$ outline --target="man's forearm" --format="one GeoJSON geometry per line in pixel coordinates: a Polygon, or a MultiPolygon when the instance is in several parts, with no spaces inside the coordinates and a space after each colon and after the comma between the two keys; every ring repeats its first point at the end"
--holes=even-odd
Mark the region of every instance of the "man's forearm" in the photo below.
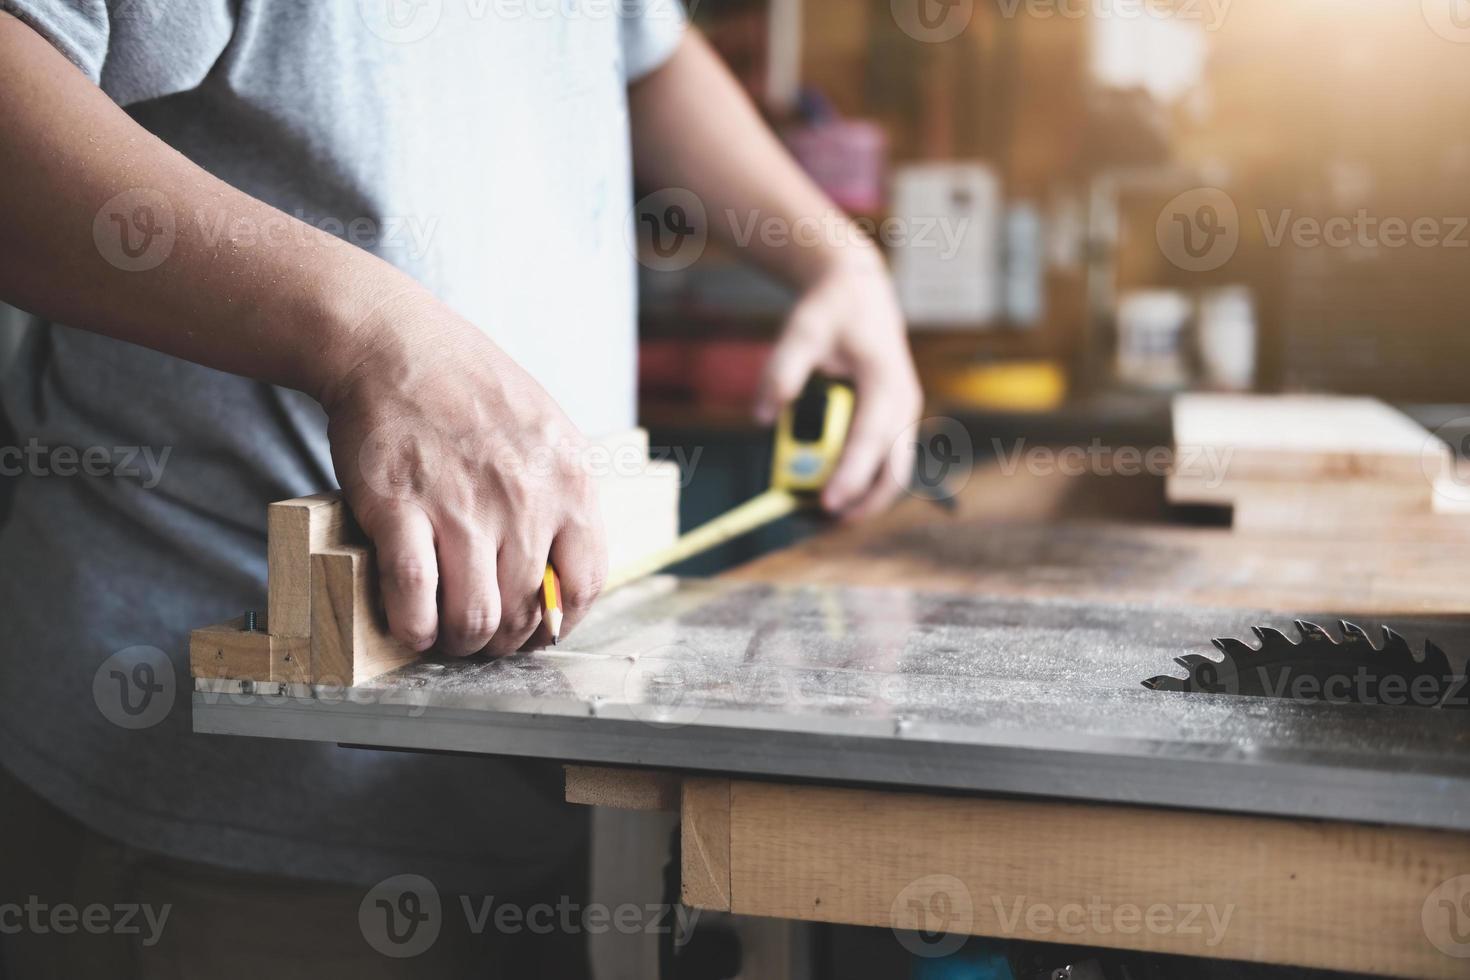
{"type": "Polygon", "coordinates": [[[761,235],[741,236],[737,229],[751,227],[751,222],[774,218],[794,229],[798,221],[834,217],[843,222],[840,210],[798,166],[767,127],[742,89],[700,35],[691,30],[669,61],[630,88],[630,106],[635,172],[640,185],[650,190],[679,187],[692,191],[704,203],[712,236],[741,246],[751,258],[795,287],[808,287],[838,264],[878,265],[879,251],[858,234],[829,235],[807,244],[790,243],[774,247],[764,242],[761,235]]]}
{"type": "Polygon", "coordinates": [[[133,342],[218,369],[300,389],[318,397],[354,363],[355,347],[371,341],[353,332],[388,297],[417,288],[412,281],[383,262],[224,184],[145,131],[34,31],[9,15],[0,14],[0,133],[0,213],[0,298],[53,320],[133,342]],[[241,230],[277,229],[279,235],[241,234],[241,230]]]}

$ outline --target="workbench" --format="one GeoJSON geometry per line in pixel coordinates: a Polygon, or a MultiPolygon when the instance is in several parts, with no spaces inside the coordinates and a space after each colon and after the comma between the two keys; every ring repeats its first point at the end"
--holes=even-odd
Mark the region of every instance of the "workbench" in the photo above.
{"type": "Polygon", "coordinates": [[[201,732],[327,740],[351,744],[545,757],[567,761],[569,801],[680,812],[684,901],[734,913],[914,930],[919,952],[943,952],[953,937],[975,934],[1409,976],[1470,977],[1470,730],[1463,712],[1145,691],[1139,682],[1218,636],[1340,613],[1367,627],[1390,622],[1417,644],[1430,636],[1464,664],[1470,526],[1394,532],[1367,524],[1328,535],[1253,538],[1220,526],[1169,522],[1161,479],[1004,472],[992,465],[974,472],[951,514],[913,498],[872,524],[828,532],[703,584],[654,579],[609,596],[564,650],[491,663],[415,663],[361,687],[332,692],[196,680],[194,726],[201,732]],[[1006,656],[1024,636],[1026,657],[1006,656]]]}

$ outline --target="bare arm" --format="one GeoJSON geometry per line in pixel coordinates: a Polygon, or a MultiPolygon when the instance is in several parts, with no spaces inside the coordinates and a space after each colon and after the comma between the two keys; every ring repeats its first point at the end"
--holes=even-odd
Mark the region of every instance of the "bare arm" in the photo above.
{"type": "Polygon", "coordinates": [[[860,399],[844,457],[822,501],[828,508],[854,517],[869,514],[887,504],[907,480],[904,452],[893,452],[895,441],[918,415],[921,399],[900,312],[878,249],[848,226],[839,209],[811,182],[768,129],[743,91],[700,36],[691,30],[669,62],[632,86],[631,103],[635,172],[641,185],[653,190],[680,186],[696,194],[704,205],[711,235],[743,250],[751,259],[802,292],[767,368],[757,407],[757,416],[769,422],[780,405],[796,397],[814,368],[852,377],[860,399]],[[776,218],[792,231],[802,222],[825,231],[815,236],[786,235],[781,245],[755,234],[742,243],[739,228],[749,228],[752,219],[776,218]]]}
{"type": "Polygon", "coordinates": [[[544,391],[489,339],[389,264],[257,201],[214,178],[141,128],[33,30],[9,15],[0,15],[0,214],[0,298],[50,318],[243,376],[296,388],[320,400],[328,413],[333,459],[349,503],[377,548],[390,624],[396,636],[423,650],[438,639],[448,652],[511,651],[530,638],[539,625],[537,590],[549,554],[561,573],[569,625],[585,611],[605,574],[602,534],[590,480],[575,455],[586,441],[544,391]],[[139,260],[115,248],[118,220],[158,250],[139,260]],[[245,227],[291,227],[291,234],[230,239],[238,221],[245,227]],[[558,469],[513,464],[543,457],[545,447],[557,449],[558,469]]]}

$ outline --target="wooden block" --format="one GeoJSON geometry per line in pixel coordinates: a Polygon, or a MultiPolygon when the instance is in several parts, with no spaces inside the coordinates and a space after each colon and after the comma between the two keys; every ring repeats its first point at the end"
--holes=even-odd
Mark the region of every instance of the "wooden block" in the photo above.
{"type": "Polygon", "coordinates": [[[686,906],[731,912],[731,783],[726,779],[690,778],[683,781],[681,812],[681,897],[686,906]]]}
{"type": "Polygon", "coordinates": [[[355,686],[418,659],[418,654],[391,638],[378,594],[372,553],[364,547],[344,547],[313,552],[310,557],[312,626],[310,643],[312,677],[316,684],[355,686]]]}
{"type": "Polygon", "coordinates": [[[313,552],[353,541],[357,537],[347,508],[340,492],[331,492],[273,503],[268,509],[268,617],[277,636],[308,637],[311,630],[310,581],[310,557],[313,552]]]}
{"type": "Polygon", "coordinates": [[[630,810],[678,812],[681,798],[679,777],[667,772],[589,766],[565,765],[565,800],[570,803],[630,810]]]}
{"type": "MultiPolygon", "coordinates": [[[[728,788],[730,912],[937,932],[1007,937],[1405,976],[1465,977],[1467,961],[1442,954],[1427,938],[1423,910],[1441,883],[1470,872],[1470,834],[1152,809],[736,782],[728,788]]],[[[692,866],[686,829],[686,900],[717,896],[705,864],[692,866]]],[[[686,782],[684,812],[694,809],[686,782]]]]}
{"type": "Polygon", "coordinates": [[[290,638],[277,636],[266,631],[268,619],[260,621],[258,630],[249,632],[242,630],[244,616],[228,622],[195,630],[190,633],[190,665],[192,677],[227,680],[280,681],[300,684],[309,678],[309,642],[304,638],[290,638]]]}
{"type": "Polygon", "coordinates": [[[1294,482],[1362,480],[1430,485],[1452,462],[1449,447],[1405,415],[1374,399],[1319,396],[1260,396],[1191,394],[1175,397],[1172,411],[1177,465],[1184,475],[1210,468],[1208,459],[1188,458],[1191,453],[1215,451],[1228,480],[1261,480],[1294,482]]]}
{"type": "Polygon", "coordinates": [[[608,474],[598,479],[598,494],[606,535],[609,570],[623,568],[672,543],[679,534],[679,497],[681,476],[678,465],[671,461],[645,461],[641,470],[632,474],[608,474]]]}

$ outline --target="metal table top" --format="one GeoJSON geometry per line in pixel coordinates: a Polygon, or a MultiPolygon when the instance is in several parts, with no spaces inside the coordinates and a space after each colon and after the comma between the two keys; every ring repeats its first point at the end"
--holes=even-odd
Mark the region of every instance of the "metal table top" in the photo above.
{"type": "MultiPolygon", "coordinates": [[[[199,732],[326,741],[368,746],[517,756],[777,778],[1181,807],[1470,830],[1470,712],[1148,691],[1140,681],[1159,673],[1184,674],[1171,660],[1185,653],[1213,654],[1212,637],[1249,635],[1250,625],[1291,626],[1285,616],[1242,610],[1187,610],[1043,600],[991,599],[893,589],[768,585],[655,578],[609,596],[563,647],[499,660],[423,661],[346,691],[195,681],[193,726],[199,732]]],[[[1415,648],[1431,636],[1463,670],[1463,651],[1470,649],[1470,619],[1393,619],[1415,648]]],[[[1327,626],[1335,615],[1301,616],[1327,626]]],[[[1380,620],[1355,619],[1372,633],[1380,620]]]]}

